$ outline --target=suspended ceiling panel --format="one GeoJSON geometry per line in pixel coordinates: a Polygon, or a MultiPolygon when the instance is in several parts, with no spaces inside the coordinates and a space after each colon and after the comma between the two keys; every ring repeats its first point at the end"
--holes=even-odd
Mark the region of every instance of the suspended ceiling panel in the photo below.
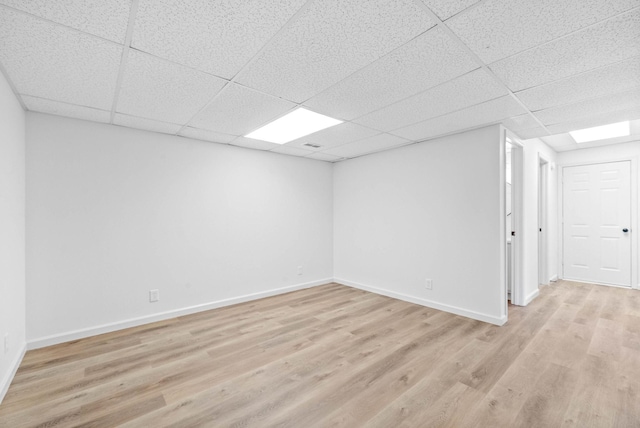
{"type": "Polygon", "coordinates": [[[272,38],[297,11],[304,4],[304,0],[275,1],[249,0],[214,1],[206,0],[192,0],[185,2],[175,2],[152,0],[140,0],[133,34],[132,47],[181,64],[222,77],[229,79],[239,72],[260,50],[266,41],[272,38]]]}
{"type": "MultiPolygon", "coordinates": [[[[334,162],[495,123],[502,123],[522,138],[548,137],[572,130],[640,117],[640,0],[532,0],[524,2],[501,0],[373,0],[369,2],[329,0],[196,0],[185,2],[158,0],[0,0],[0,69],[27,110],[183,136],[188,138],[334,162]],[[281,145],[245,138],[246,133],[300,106],[343,120],[342,124],[281,145]]],[[[575,145],[561,144],[557,150],[575,150],[575,145]]]]}
{"type": "Polygon", "coordinates": [[[297,102],[302,102],[403,45],[430,28],[435,24],[423,10],[410,1],[396,1],[377,0],[368,2],[329,0],[311,2],[278,36],[250,66],[240,74],[239,83],[297,102]]]}

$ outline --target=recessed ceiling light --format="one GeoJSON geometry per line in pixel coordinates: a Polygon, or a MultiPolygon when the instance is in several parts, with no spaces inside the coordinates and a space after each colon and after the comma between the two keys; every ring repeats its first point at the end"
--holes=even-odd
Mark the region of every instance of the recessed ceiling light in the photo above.
{"type": "Polygon", "coordinates": [[[301,137],[341,123],[342,121],[320,114],[313,112],[303,108],[299,108],[284,116],[246,135],[246,137],[270,142],[279,144],[283,144],[301,137]]]}
{"type": "Polygon", "coordinates": [[[613,138],[626,136],[630,136],[630,125],[629,121],[622,122],[606,125],[584,129],[569,132],[569,133],[577,143],[582,143],[613,138]]]}

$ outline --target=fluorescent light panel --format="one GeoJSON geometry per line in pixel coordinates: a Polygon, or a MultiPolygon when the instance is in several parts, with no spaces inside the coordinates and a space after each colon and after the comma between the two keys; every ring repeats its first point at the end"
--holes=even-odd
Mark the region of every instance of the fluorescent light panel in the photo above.
{"type": "Polygon", "coordinates": [[[303,108],[299,108],[284,116],[246,135],[249,138],[266,141],[278,144],[284,144],[288,142],[321,130],[341,123],[342,121],[320,114],[313,112],[303,108]]]}
{"type": "Polygon", "coordinates": [[[584,129],[569,132],[569,133],[577,143],[582,143],[613,138],[626,136],[630,136],[630,125],[629,121],[622,122],[606,125],[584,129]]]}

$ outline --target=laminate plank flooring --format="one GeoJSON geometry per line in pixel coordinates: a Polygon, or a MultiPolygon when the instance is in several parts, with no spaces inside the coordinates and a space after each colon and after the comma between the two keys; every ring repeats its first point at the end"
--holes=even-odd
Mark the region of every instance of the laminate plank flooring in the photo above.
{"type": "Polygon", "coordinates": [[[640,291],[561,281],[541,289],[541,295],[527,307],[509,306],[509,323],[499,327],[337,284],[327,285],[150,324],[27,352],[0,409],[0,427],[293,427],[640,427],[640,291]]]}

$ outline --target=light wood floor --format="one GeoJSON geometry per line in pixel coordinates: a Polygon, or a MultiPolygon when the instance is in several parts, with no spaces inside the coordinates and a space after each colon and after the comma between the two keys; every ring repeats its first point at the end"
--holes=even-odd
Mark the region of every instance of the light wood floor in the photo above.
{"type": "Polygon", "coordinates": [[[640,427],[640,292],[585,284],[561,282],[541,289],[541,296],[526,308],[510,307],[508,325],[499,327],[335,284],[313,288],[28,352],[0,408],[0,426],[13,428],[38,426],[143,427],[246,427],[288,426],[293,427],[369,426],[374,427],[640,427]]]}

